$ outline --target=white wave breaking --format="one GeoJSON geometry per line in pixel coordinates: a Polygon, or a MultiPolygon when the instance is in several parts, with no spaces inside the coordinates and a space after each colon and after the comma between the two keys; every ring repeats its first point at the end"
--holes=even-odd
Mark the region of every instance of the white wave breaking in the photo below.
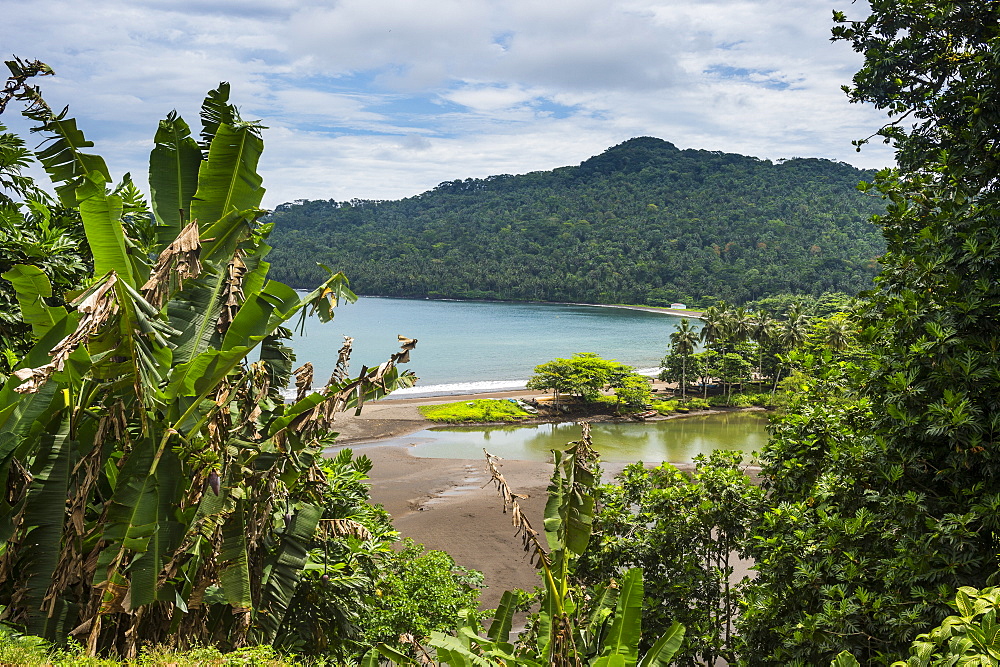
{"type": "Polygon", "coordinates": [[[499,381],[484,381],[420,385],[394,391],[385,399],[427,397],[483,393],[503,391],[515,391],[525,389],[527,380],[501,380],[499,381]]]}

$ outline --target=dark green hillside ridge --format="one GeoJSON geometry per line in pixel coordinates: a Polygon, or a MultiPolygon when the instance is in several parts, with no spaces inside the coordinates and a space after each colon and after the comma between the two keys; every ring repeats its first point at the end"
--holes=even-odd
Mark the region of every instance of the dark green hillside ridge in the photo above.
{"type": "Polygon", "coordinates": [[[275,278],[296,286],[311,286],[323,274],[316,261],[347,274],[358,294],[390,296],[652,304],[661,305],[675,301],[696,304],[719,298],[738,303],[780,293],[856,292],[869,286],[885,242],[869,216],[884,211],[882,200],[860,194],[855,187],[874,174],[843,163],[806,157],[776,162],[736,154],[699,150],[681,150],[661,139],[640,136],[574,166],[513,176],[503,175],[446,182],[425,193],[397,201],[306,200],[278,206],[269,218],[275,225],[271,258],[275,278]]]}

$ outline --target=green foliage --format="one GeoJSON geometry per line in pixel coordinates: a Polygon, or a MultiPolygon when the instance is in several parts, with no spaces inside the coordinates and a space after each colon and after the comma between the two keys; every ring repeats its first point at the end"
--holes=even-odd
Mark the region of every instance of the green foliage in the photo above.
{"type": "MultiPolygon", "coordinates": [[[[42,275],[31,279],[39,281],[40,298],[31,308],[66,305],[61,296],[63,291],[77,287],[91,272],[91,254],[85,241],[78,211],[58,206],[22,170],[35,161],[23,140],[0,123],[0,277],[19,265],[42,275]]],[[[0,377],[5,377],[33,343],[29,314],[22,314],[12,282],[16,274],[0,280],[0,377]]]]}
{"type": "Polygon", "coordinates": [[[446,423],[481,422],[515,421],[533,416],[514,402],[501,399],[473,399],[475,400],[424,406],[419,407],[420,413],[430,421],[446,423]]]}
{"type": "Polygon", "coordinates": [[[682,404],[687,410],[708,410],[711,406],[708,400],[699,398],[691,398],[682,404]]]}
{"type": "Polygon", "coordinates": [[[642,409],[649,405],[652,399],[650,379],[640,374],[630,374],[617,381],[613,388],[615,396],[619,404],[627,410],[635,410],[642,409]]]}
{"type": "Polygon", "coordinates": [[[838,367],[835,355],[804,365],[806,399],[792,402],[762,462],[772,504],[757,537],[754,555],[759,573],[742,616],[748,654],[767,664],[821,664],[846,649],[863,664],[885,664],[906,651],[913,631],[939,625],[948,614],[947,603],[957,588],[989,586],[998,569],[1000,455],[993,444],[1000,438],[1000,337],[994,324],[1000,316],[1000,290],[994,269],[1000,256],[1000,229],[997,225],[998,93],[995,58],[1000,12],[997,3],[932,0],[875,1],[860,21],[835,12],[834,38],[846,40],[867,59],[847,91],[853,100],[873,102],[894,118],[878,133],[895,146],[899,171],[883,170],[862,190],[882,195],[889,204],[878,220],[887,242],[882,271],[860,310],[858,340],[865,350],[856,370],[838,367]]]}
{"type": "Polygon", "coordinates": [[[197,646],[183,651],[160,645],[143,647],[134,659],[127,661],[87,656],[82,646],[74,645],[58,648],[37,637],[21,635],[7,628],[0,627],[0,664],[24,667],[116,667],[120,665],[130,665],[146,667],[248,667],[252,666],[281,667],[303,664],[293,658],[280,655],[271,647],[266,645],[243,648],[225,654],[214,647],[197,646]]]}
{"type": "Polygon", "coordinates": [[[677,620],[687,629],[674,664],[713,664],[716,658],[723,657],[732,665],[735,661],[734,639],[731,626],[737,600],[730,583],[733,553],[742,552],[763,494],[742,470],[740,453],[717,451],[707,458],[699,456],[693,475],[689,478],[667,463],[649,470],[640,463],[628,465],[613,485],[600,486],[599,509],[594,521],[594,542],[577,567],[577,576],[591,585],[639,566],[647,575],[643,619],[648,631],[643,647],[677,620]]]}
{"type": "Polygon", "coordinates": [[[283,650],[331,658],[343,662],[357,656],[366,645],[361,625],[370,606],[366,601],[372,599],[384,573],[384,565],[397,557],[391,547],[398,537],[387,511],[369,502],[368,474],[373,464],[367,457],[354,458],[351,449],[341,449],[334,458],[318,461],[327,483],[322,487],[323,516],[309,549],[303,573],[275,641],[283,650]]]}
{"type": "Polygon", "coordinates": [[[577,353],[570,359],[558,358],[535,367],[534,374],[526,384],[527,389],[546,391],[551,391],[557,395],[562,393],[571,394],[584,400],[592,401],[597,399],[601,391],[607,388],[626,390],[621,400],[631,391],[634,395],[638,378],[648,386],[648,378],[634,373],[633,367],[611,360],[605,360],[593,353],[577,353]]]}
{"type": "MultiPolygon", "coordinates": [[[[76,211],[93,255],[94,272],[69,306],[44,302],[53,286],[40,269],[15,264],[7,274],[11,278],[34,344],[0,390],[0,480],[7,492],[0,499],[0,600],[7,620],[51,641],[74,635],[92,653],[136,654],[139,640],[183,645],[213,641],[225,649],[275,641],[303,573],[310,569],[310,548],[328,510],[320,461],[336,411],[413,382],[394,368],[409,348],[357,379],[340,378],[312,393],[309,367],[303,367],[296,403],[287,405],[280,392],[290,381],[292,354],[282,341],[291,335],[283,325],[311,310],[328,320],[340,299],[353,299],[341,274],[304,297],[266,277],[269,227],[258,222],[263,191],[254,168],[262,148],[259,124],[242,121],[228,101],[228,85],[210,94],[206,132],[211,135],[202,159],[178,162],[187,183],[198,183],[191,214],[175,239],[156,232],[170,221],[155,218],[155,210],[173,210],[178,194],[165,187],[153,192],[170,200],[154,206],[154,225],[146,217],[147,208],[128,177],[113,186],[103,159],[80,151],[91,145],[67,113],[53,114],[36,89],[23,84],[11,93],[29,103],[23,113],[37,123],[46,143],[37,155],[57,189],[62,206],[76,211]]],[[[167,117],[176,131],[169,140],[188,144],[177,116],[167,117]]],[[[169,166],[153,160],[151,181],[169,166]]],[[[17,78],[18,62],[8,64],[17,78]]]]}
{"type": "Polygon", "coordinates": [[[633,138],[577,166],[516,176],[500,176],[443,183],[433,190],[398,201],[303,201],[279,206],[269,219],[276,223],[273,257],[275,276],[294,286],[312,284],[319,276],[313,260],[344,268],[361,294],[398,296],[667,305],[678,300],[692,306],[708,296],[706,306],[720,297],[736,304],[777,293],[855,292],[868,286],[884,244],[867,219],[884,209],[879,200],[861,196],[854,186],[873,175],[845,164],[815,159],[794,159],[777,163],[741,155],[681,149],[657,138],[633,138]]]}
{"type": "Polygon", "coordinates": [[[740,408],[757,407],[772,408],[775,404],[774,397],[768,392],[736,392],[728,396],[722,394],[713,396],[708,399],[708,404],[713,407],[735,407],[740,408]]]}
{"type": "Polygon", "coordinates": [[[655,409],[660,415],[668,415],[678,411],[680,406],[680,400],[654,400],[651,404],[652,409],[655,409]]]}
{"type": "Polygon", "coordinates": [[[813,317],[827,317],[850,308],[853,297],[843,292],[825,292],[818,296],[807,294],[779,294],[751,301],[743,304],[746,309],[754,312],[765,313],[771,317],[782,317],[796,306],[813,317]]]}
{"type": "Polygon", "coordinates": [[[919,667],[957,665],[995,665],[1000,663],[1000,624],[996,623],[1000,597],[1000,589],[990,588],[979,590],[969,587],[963,587],[958,590],[954,602],[950,605],[959,613],[944,619],[940,625],[929,632],[918,635],[910,649],[910,658],[893,663],[893,667],[919,667]]]}
{"type": "Polygon", "coordinates": [[[34,281],[38,284],[26,292],[38,293],[38,299],[27,305],[28,309],[64,306],[63,292],[78,287],[91,273],[91,254],[85,241],[79,214],[76,210],[60,208],[45,197],[0,206],[0,286],[0,347],[8,353],[0,360],[0,375],[6,376],[15,364],[30,348],[34,341],[31,333],[32,325],[30,312],[23,312],[13,282],[18,279],[34,281]]]}
{"type": "Polygon", "coordinates": [[[375,586],[359,619],[363,640],[360,646],[370,646],[380,642],[402,649],[400,635],[408,634],[418,638],[428,637],[434,632],[452,628],[461,609],[477,609],[479,592],[483,579],[482,574],[456,565],[453,559],[444,551],[428,550],[406,538],[400,548],[380,558],[375,586]]]}
{"type": "MultiPolygon", "coordinates": [[[[853,76],[853,85],[844,88],[852,102],[866,102],[886,111],[894,120],[876,132],[896,149],[896,161],[904,173],[917,173],[947,154],[949,163],[961,169],[971,188],[987,188],[995,180],[1000,144],[998,140],[1000,109],[1000,74],[994,64],[1000,9],[995,3],[970,0],[908,0],[904,2],[874,0],[862,20],[851,20],[842,12],[835,12],[834,39],[848,41],[855,51],[865,54],[865,65],[853,76]]],[[[867,140],[855,141],[859,149],[867,140]]]]}

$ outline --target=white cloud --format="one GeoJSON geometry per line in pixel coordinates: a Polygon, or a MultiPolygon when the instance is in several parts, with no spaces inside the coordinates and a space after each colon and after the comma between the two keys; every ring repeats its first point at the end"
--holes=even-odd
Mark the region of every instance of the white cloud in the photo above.
{"type": "MultiPolygon", "coordinates": [[[[143,173],[156,122],[175,106],[197,131],[197,109],[206,91],[227,79],[242,113],[269,126],[263,163],[268,206],[297,198],[391,198],[416,194],[445,180],[573,165],[635,135],[659,136],[682,147],[738,152],[769,158],[816,155],[870,167],[887,165],[892,155],[879,145],[856,155],[849,141],[871,134],[883,119],[874,109],[848,104],[839,88],[861,64],[847,45],[829,43],[830,15],[840,0],[616,0],[338,0],[156,0],[80,3],[67,0],[0,0],[5,50],[50,63],[60,76],[39,82],[53,106],[67,105],[116,172],[143,173]]],[[[23,131],[11,108],[2,121],[23,131]]]]}

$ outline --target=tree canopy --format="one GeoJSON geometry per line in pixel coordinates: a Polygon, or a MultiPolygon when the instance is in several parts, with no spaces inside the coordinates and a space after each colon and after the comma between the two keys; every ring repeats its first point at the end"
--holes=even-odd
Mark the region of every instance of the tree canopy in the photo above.
{"type": "Polygon", "coordinates": [[[708,305],[719,298],[736,303],[781,293],[855,292],[868,286],[885,244],[867,218],[885,209],[879,199],[859,194],[856,183],[874,176],[845,164],[816,159],[792,159],[777,163],[736,154],[698,150],[680,150],[670,143],[650,136],[624,142],[576,166],[516,176],[505,175],[445,182],[431,191],[399,201],[302,201],[278,206],[268,220],[276,223],[272,257],[274,275],[294,286],[305,286],[322,274],[315,262],[344,268],[358,293],[372,295],[668,305],[673,302],[708,305]]]}
{"type": "Polygon", "coordinates": [[[833,355],[798,359],[807,374],[796,403],[779,425],[762,461],[770,504],[751,549],[759,570],[742,615],[746,651],[764,664],[819,664],[847,647],[862,664],[884,664],[905,653],[913,628],[930,629],[951,613],[948,604],[959,587],[983,588],[997,576],[1000,547],[1000,457],[996,445],[1000,435],[1000,290],[995,269],[1000,258],[1000,202],[996,187],[998,98],[996,58],[1000,44],[1000,4],[993,2],[914,0],[895,2],[872,0],[870,14],[856,21],[836,12],[834,35],[865,54],[865,63],[847,90],[854,101],[870,101],[890,112],[890,122],[878,133],[895,146],[900,169],[879,172],[872,187],[888,199],[887,211],[877,219],[888,244],[874,288],[863,295],[859,336],[863,353],[847,360],[833,355]]]}

